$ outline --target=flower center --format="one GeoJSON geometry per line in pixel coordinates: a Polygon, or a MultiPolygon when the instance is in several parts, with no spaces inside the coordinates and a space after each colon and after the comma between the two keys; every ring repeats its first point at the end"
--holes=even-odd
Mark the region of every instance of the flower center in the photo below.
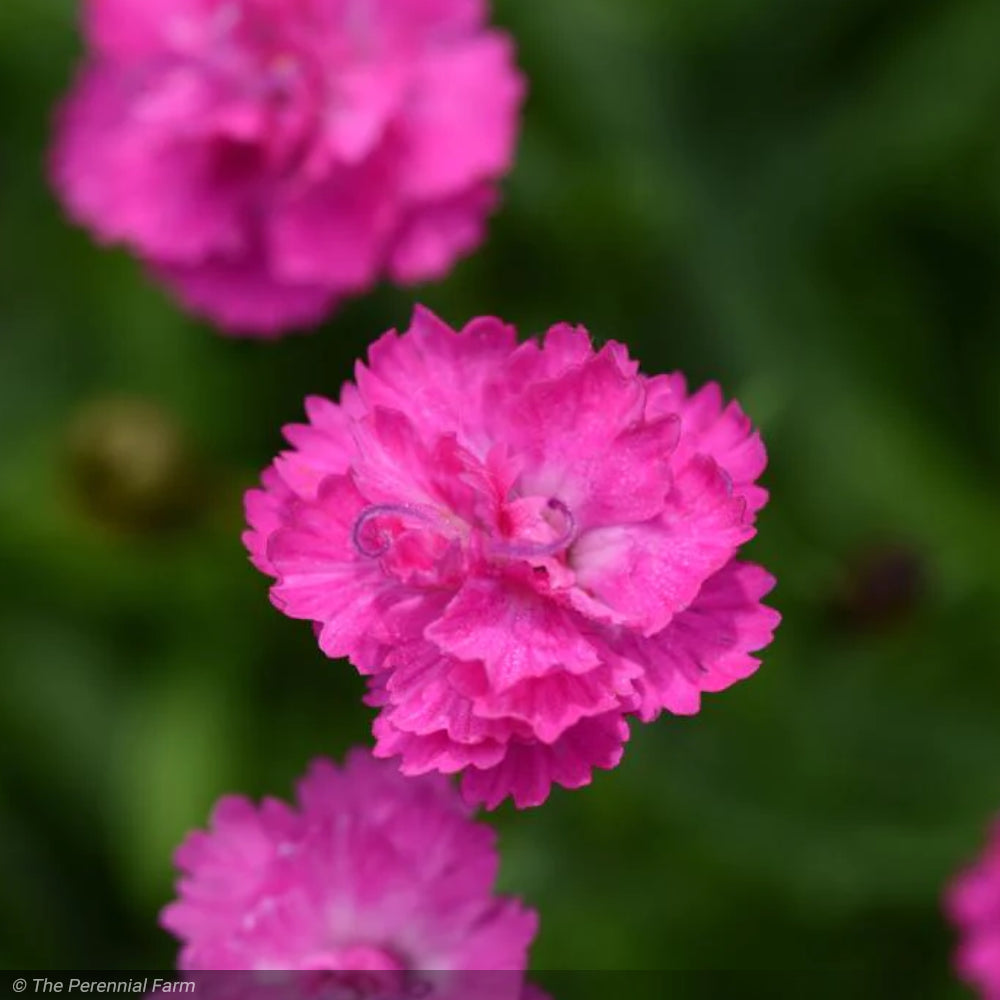
{"type": "Polygon", "coordinates": [[[429,505],[409,504],[378,504],[367,507],[357,517],[352,530],[352,542],[357,552],[365,558],[378,559],[391,555],[421,561],[424,569],[448,552],[460,547],[468,555],[470,549],[490,559],[511,560],[547,559],[570,547],[577,534],[577,523],[565,502],[553,497],[543,503],[539,500],[517,501],[511,507],[527,503],[530,513],[519,508],[513,520],[504,512],[500,531],[471,526],[449,512],[429,505]],[[420,544],[415,543],[414,535],[425,540],[420,544]],[[406,545],[405,555],[400,547],[406,545]],[[479,545],[472,540],[478,537],[479,545]]]}
{"type": "Polygon", "coordinates": [[[557,498],[547,499],[542,518],[551,528],[552,522],[544,514],[550,512],[556,514],[561,524],[555,527],[556,535],[549,540],[528,540],[512,539],[508,540],[492,539],[489,548],[490,553],[501,558],[516,559],[542,559],[556,555],[569,547],[576,535],[577,529],[575,518],[567,505],[557,498]]]}

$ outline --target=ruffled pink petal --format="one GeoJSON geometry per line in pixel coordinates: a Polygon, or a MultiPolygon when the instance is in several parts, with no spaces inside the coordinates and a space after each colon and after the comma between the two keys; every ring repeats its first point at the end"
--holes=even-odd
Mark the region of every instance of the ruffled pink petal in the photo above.
{"type": "Polygon", "coordinates": [[[516,68],[511,39],[499,33],[487,32],[446,50],[442,49],[423,62],[403,124],[404,150],[401,165],[401,195],[408,202],[434,201],[466,191],[477,182],[504,174],[511,167],[518,126],[518,112],[526,86],[516,68]]]}
{"type": "Polygon", "coordinates": [[[444,733],[454,742],[466,744],[503,743],[516,739],[526,742],[536,738],[551,744],[582,718],[605,714],[632,696],[631,680],[639,671],[630,664],[598,668],[583,677],[562,672],[524,681],[501,693],[492,692],[481,663],[460,663],[443,656],[429,643],[419,643],[414,651],[390,657],[392,669],[379,676],[380,693],[373,702],[383,708],[386,719],[396,730],[421,737],[444,733]]]}
{"type": "Polygon", "coordinates": [[[501,744],[516,736],[531,738],[531,726],[502,715],[491,718],[479,713],[473,700],[461,692],[451,679],[456,662],[444,656],[430,643],[417,642],[414,648],[392,655],[391,668],[379,678],[383,693],[377,702],[383,707],[387,722],[401,732],[419,736],[446,734],[449,739],[462,744],[501,744]]]}
{"type": "Polygon", "coordinates": [[[252,254],[244,258],[212,259],[196,265],[181,265],[153,261],[151,272],[169,287],[186,307],[212,321],[227,334],[274,338],[293,328],[306,328],[316,325],[332,308],[335,302],[334,293],[319,285],[296,285],[276,280],[261,256],[252,254]]]}
{"type": "Polygon", "coordinates": [[[523,970],[528,965],[528,950],[538,931],[538,915],[515,900],[500,900],[481,918],[477,927],[465,935],[458,949],[455,966],[456,970],[483,971],[488,975],[470,977],[466,984],[462,984],[463,972],[459,971],[454,974],[455,982],[449,983],[450,992],[456,997],[474,997],[479,1000],[522,1000],[521,984],[508,976],[496,976],[495,971],[523,970]]]}
{"type": "Polygon", "coordinates": [[[371,500],[395,506],[401,503],[417,517],[416,524],[425,523],[440,540],[460,546],[467,533],[461,518],[481,519],[487,523],[494,523],[501,508],[501,494],[490,470],[454,436],[437,438],[432,447],[427,447],[418,427],[399,411],[380,408],[352,425],[357,451],[367,459],[355,463],[352,474],[359,487],[371,500]]]}
{"type": "Polygon", "coordinates": [[[600,663],[593,645],[584,635],[579,621],[562,607],[531,592],[511,586],[496,578],[472,578],[465,583],[442,617],[425,631],[425,636],[449,654],[461,660],[482,661],[491,691],[506,691],[522,680],[546,676],[556,668],[583,675],[600,663]]]}
{"type": "Polygon", "coordinates": [[[390,181],[386,174],[392,165],[383,159],[350,168],[338,169],[322,181],[282,198],[274,205],[269,227],[272,267],[280,280],[294,284],[317,285],[341,293],[365,291],[376,281],[387,240],[396,224],[397,210],[391,199],[390,181]]]}
{"type": "Polygon", "coordinates": [[[209,17],[212,9],[221,5],[214,0],[87,0],[83,1],[83,26],[89,43],[104,54],[123,59],[137,59],[154,55],[168,48],[191,30],[191,26],[209,17]]]}
{"type": "MultiPolygon", "coordinates": [[[[370,799],[370,789],[381,788],[386,799],[392,794],[400,797],[404,795],[412,797],[414,804],[421,807],[431,804],[437,809],[463,817],[471,816],[473,812],[455,792],[454,784],[443,775],[430,775],[418,782],[401,782],[395,769],[387,766],[373,757],[368,747],[356,747],[348,753],[345,766],[355,777],[351,784],[360,806],[370,799]]],[[[495,835],[489,827],[479,827],[480,832],[474,835],[483,841],[485,846],[495,846],[495,835]]]]}
{"type": "MultiPolygon", "coordinates": [[[[268,882],[267,869],[275,856],[277,843],[269,834],[252,804],[242,797],[228,796],[220,800],[212,814],[210,834],[196,832],[188,836],[177,852],[175,862],[184,874],[179,886],[181,898],[164,909],[160,917],[163,926],[183,939],[210,941],[240,913],[252,908],[268,882]]],[[[196,967],[201,949],[189,947],[181,957],[187,967],[196,967]]],[[[206,957],[213,956],[216,949],[208,947],[206,957]]]]}
{"type": "Polygon", "coordinates": [[[696,714],[700,709],[701,691],[720,691],[756,672],[760,661],[750,654],[769,644],[780,619],[779,613],[759,602],[774,587],[774,578],[757,566],[733,561],[707,581],[692,605],[676,616],[662,632],[649,638],[619,635],[608,645],[613,652],[643,671],[634,682],[639,698],[637,711],[642,721],[651,721],[664,710],[683,715],[696,714]]]}
{"type": "Polygon", "coordinates": [[[555,744],[531,743],[510,743],[501,762],[490,768],[470,767],[462,775],[462,792],[469,803],[481,803],[488,809],[492,809],[510,795],[519,809],[544,804],[554,783],[572,789],[589,785],[594,768],[611,769],[619,764],[628,735],[628,726],[620,714],[610,713],[604,717],[583,720],[569,730],[555,744]]]}
{"type": "Polygon", "coordinates": [[[365,502],[348,477],[331,476],[323,485],[315,505],[298,505],[286,526],[271,535],[267,555],[279,580],[271,589],[271,601],[288,616],[322,623],[319,639],[321,648],[331,657],[350,656],[360,649],[366,639],[388,637],[383,626],[383,607],[397,596],[398,585],[384,579],[377,562],[359,554],[352,542],[353,526],[365,502]]]}
{"type": "Polygon", "coordinates": [[[403,337],[393,331],[380,338],[368,349],[368,365],[358,364],[355,371],[356,383],[368,408],[382,407],[406,412],[427,438],[457,432],[459,440],[482,441],[482,413],[480,400],[484,385],[517,343],[514,329],[494,318],[479,318],[457,332],[425,308],[418,306],[415,310],[410,328],[403,337]],[[420,390],[415,406],[413,390],[416,385],[420,390]]]}
{"type": "Polygon", "coordinates": [[[391,63],[383,62],[375,64],[360,64],[349,67],[338,75],[336,83],[337,99],[325,122],[325,138],[334,162],[338,161],[349,166],[357,165],[374,153],[385,136],[402,104],[407,90],[411,83],[412,71],[406,62],[399,61],[391,63]]]}
{"type": "MultiPolygon", "coordinates": [[[[540,342],[534,339],[523,342],[505,359],[502,369],[495,374],[496,389],[495,398],[500,399],[503,385],[519,389],[532,383],[554,380],[594,358],[595,349],[588,331],[583,327],[563,323],[554,325],[544,335],[540,342]]],[[[636,372],[619,365],[619,370],[625,379],[631,378],[636,372]]]]}
{"type": "Polygon", "coordinates": [[[433,505],[436,499],[434,487],[435,473],[430,453],[412,420],[400,410],[377,408],[354,424],[353,431],[358,452],[366,458],[354,471],[354,478],[364,495],[374,503],[433,505]]]}
{"type": "Polygon", "coordinates": [[[273,467],[269,467],[261,476],[261,488],[247,491],[244,498],[244,510],[250,528],[242,535],[242,540],[249,553],[252,563],[265,574],[274,576],[275,572],[267,554],[267,545],[271,535],[284,525],[286,510],[295,497],[282,478],[273,467]]]}
{"type": "Polygon", "coordinates": [[[375,738],[374,756],[381,758],[400,757],[399,770],[406,775],[422,775],[432,771],[438,771],[444,774],[456,774],[470,767],[489,768],[501,763],[507,751],[507,742],[487,739],[472,743],[459,743],[444,731],[417,734],[397,729],[387,714],[382,714],[374,720],[372,732],[375,738]]]}
{"type": "Polygon", "coordinates": [[[644,392],[641,380],[623,371],[616,354],[606,347],[596,356],[550,380],[529,383],[521,392],[504,377],[486,387],[485,423],[494,440],[504,440],[524,457],[523,491],[529,495],[557,497],[574,511],[589,494],[588,486],[595,462],[609,453],[613,439],[637,425],[642,415],[644,392]]]}
{"type": "Polygon", "coordinates": [[[427,42],[447,43],[467,36],[484,25],[487,15],[487,0],[410,0],[403,6],[392,0],[371,0],[371,15],[383,32],[396,43],[411,43],[415,39],[427,42]]]}
{"type": "Polygon", "coordinates": [[[305,406],[308,423],[287,425],[282,432],[294,449],[281,453],[261,477],[261,488],[248,491],[245,497],[245,512],[250,529],[242,538],[255,565],[270,576],[275,574],[265,551],[269,536],[283,525],[293,499],[315,499],[322,483],[329,475],[345,475],[356,454],[350,421],[353,408],[351,392],[344,392],[341,405],[320,396],[306,397],[305,406]]]}
{"type": "Polygon", "coordinates": [[[293,449],[281,453],[275,461],[274,467],[284,485],[296,496],[303,499],[314,499],[324,479],[331,475],[342,475],[347,473],[351,464],[358,456],[348,415],[340,406],[322,397],[313,396],[306,399],[308,423],[286,425],[282,432],[293,449]]]}
{"type": "Polygon", "coordinates": [[[601,666],[586,674],[580,675],[562,671],[555,671],[543,677],[525,679],[503,692],[486,691],[473,699],[470,710],[478,720],[506,720],[509,729],[512,721],[520,722],[531,735],[546,744],[553,744],[582,719],[602,715],[620,707],[633,691],[628,676],[638,671],[616,670],[608,666],[601,666]]]}
{"type": "Polygon", "coordinates": [[[582,490],[585,498],[572,509],[579,528],[611,524],[626,524],[650,520],[662,512],[672,487],[671,458],[678,441],[680,426],[677,417],[670,416],[622,431],[610,444],[606,453],[586,464],[573,469],[574,492],[582,490]]]}
{"type": "Polygon", "coordinates": [[[758,511],[767,501],[767,491],[755,483],[766,467],[767,461],[766,451],[759,435],[736,401],[726,405],[718,384],[710,383],[688,397],[685,379],[678,374],[649,379],[646,409],[647,418],[676,413],[681,418],[682,431],[675,461],[681,464],[697,453],[710,455],[732,478],[735,493],[745,498],[750,512],[758,511]]]}
{"type": "MultiPolygon", "coordinates": [[[[730,494],[727,483],[711,459],[701,458],[692,461],[675,482],[664,513],[658,520],[596,529],[585,533],[573,544],[569,559],[579,589],[611,611],[610,620],[637,628],[645,635],[655,634],[695,599],[705,580],[728,562],[741,544],[753,536],[753,528],[744,521],[745,501],[730,494]]],[[[594,609],[592,603],[576,602],[583,612],[594,609]]]]}
{"type": "Polygon", "coordinates": [[[402,284],[415,284],[444,278],[456,262],[477,247],[485,237],[486,222],[499,200],[495,184],[483,183],[453,197],[408,207],[398,229],[392,240],[387,269],[392,279],[402,284]]]}
{"type": "Polygon", "coordinates": [[[687,643],[689,650],[700,647],[701,676],[699,682],[702,690],[710,692],[721,691],[754,673],[759,665],[759,659],[746,655],[768,646],[781,619],[779,612],[759,602],[775,587],[775,578],[760,566],[735,561],[707,580],[695,602],[677,620],[677,645],[687,643]]]}

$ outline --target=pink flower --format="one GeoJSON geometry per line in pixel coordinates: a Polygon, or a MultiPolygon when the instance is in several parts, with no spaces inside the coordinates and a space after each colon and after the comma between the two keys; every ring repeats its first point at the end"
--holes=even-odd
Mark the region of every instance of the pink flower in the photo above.
{"type": "MultiPolygon", "coordinates": [[[[537,925],[536,915],[514,900],[492,894],[499,861],[491,828],[472,821],[455,790],[439,775],[409,780],[365,751],[355,750],[342,770],[324,760],[315,761],[298,787],[298,809],[268,798],[258,808],[243,797],[223,797],[213,811],[210,832],[191,832],[175,856],[181,873],[177,900],[163,910],[161,923],[183,941],[178,967],[188,970],[305,970],[371,973],[384,987],[399,986],[413,970],[524,970],[537,925]]],[[[519,996],[521,976],[504,978],[510,997],[519,996]]]]}
{"type": "Polygon", "coordinates": [[[955,958],[956,967],[962,978],[975,987],[986,1000],[1000,1000],[1000,819],[995,823],[986,847],[978,861],[958,876],[950,887],[946,897],[946,910],[960,932],[960,941],[955,958]]]}
{"type": "Polygon", "coordinates": [[[71,215],[104,242],[127,244],[188,306],[236,334],[267,335],[315,323],[343,298],[366,291],[384,274],[405,285],[442,277],[483,239],[485,221],[497,201],[497,183],[511,166],[524,87],[515,66],[510,38],[486,26],[485,0],[84,0],[84,27],[90,55],[60,114],[52,161],[53,180],[71,215]]]}
{"type": "Polygon", "coordinates": [[[317,397],[306,400],[308,423],[284,431],[291,445],[264,474],[262,488],[248,492],[246,544],[257,567],[276,578],[271,601],[291,617],[314,621],[323,652],[348,659],[370,679],[370,703],[381,709],[374,726],[377,756],[399,756],[405,774],[461,772],[465,796],[492,808],[510,794],[519,807],[543,803],[553,782],[573,789],[590,783],[592,769],[617,766],[628,734],[627,718],[698,713],[702,691],[718,691],[753,673],[759,661],[749,654],[768,644],[780,616],[759,602],[775,582],[762,568],[735,559],[768,495],[755,482],[765,466],[764,446],[737,404],[724,405],[717,385],[689,394],[682,375],[643,376],[623,345],[612,342],[596,353],[585,330],[556,325],[541,342],[516,343],[514,330],[495,319],[476,319],[458,334],[425,310],[418,310],[407,334],[388,333],[373,345],[337,404],[317,397]]]}

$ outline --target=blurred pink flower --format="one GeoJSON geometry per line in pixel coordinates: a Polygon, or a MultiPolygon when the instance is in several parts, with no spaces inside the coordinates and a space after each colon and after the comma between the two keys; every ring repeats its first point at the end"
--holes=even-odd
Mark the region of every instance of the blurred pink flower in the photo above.
{"type": "Polygon", "coordinates": [[[369,290],[382,275],[406,284],[439,278],[482,240],[486,220],[497,200],[497,182],[511,166],[524,87],[508,36],[487,27],[485,0],[102,0],[84,0],[84,27],[90,55],[61,111],[52,156],[53,180],[70,214],[104,242],[127,244],[188,306],[233,333],[265,336],[317,322],[343,298],[369,290]]]}
{"type": "MultiPolygon", "coordinates": [[[[417,970],[524,970],[537,925],[536,915],[515,900],[493,894],[499,860],[491,827],[472,821],[457,792],[439,775],[410,779],[363,750],[355,750],[342,770],[324,760],[314,761],[298,788],[298,809],[268,798],[258,808],[243,797],[223,797],[214,809],[209,832],[191,832],[175,855],[181,873],[177,899],[163,910],[161,923],[183,941],[178,967],[187,970],[304,970],[369,973],[379,992],[399,995],[407,973],[417,970]]],[[[513,998],[520,996],[520,975],[493,981],[494,992],[513,998]]]]}
{"type": "Polygon", "coordinates": [[[948,914],[959,931],[960,939],[955,958],[956,968],[963,979],[976,988],[985,1000],[1000,1000],[1000,819],[993,826],[986,846],[978,860],[956,878],[948,890],[945,903],[948,914]]]}
{"type": "Polygon", "coordinates": [[[541,342],[516,343],[515,331],[493,318],[476,319],[458,334],[421,308],[406,335],[390,332],[375,343],[336,404],[318,396],[306,400],[308,423],[285,428],[291,446],[263,475],[262,488],[248,492],[246,544],[257,567],[276,578],[271,601],[291,617],[315,621],[320,647],[330,657],[347,657],[370,681],[370,703],[382,709],[374,725],[377,756],[400,756],[403,773],[461,772],[466,798],[493,807],[510,794],[519,807],[543,803],[553,782],[573,789],[590,783],[592,769],[617,766],[628,734],[627,716],[650,722],[664,710],[683,715],[699,712],[701,691],[718,691],[751,674],[760,662],[750,654],[768,644],[780,616],[759,602],[775,583],[766,571],[733,557],[754,532],[755,515],[768,496],[755,482],[766,464],[764,446],[737,404],[725,405],[714,383],[690,395],[680,374],[645,377],[618,342],[595,352],[585,330],[556,325],[541,342]]]}

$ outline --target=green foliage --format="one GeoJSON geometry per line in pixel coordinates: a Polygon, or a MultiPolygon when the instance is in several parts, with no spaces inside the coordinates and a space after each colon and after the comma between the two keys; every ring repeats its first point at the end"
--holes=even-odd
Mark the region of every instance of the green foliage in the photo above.
{"type": "MultiPolygon", "coordinates": [[[[1000,671],[997,472],[1000,446],[1000,7],[989,0],[757,0],[498,0],[498,17],[516,33],[531,88],[521,154],[487,247],[443,283],[410,293],[388,289],[346,307],[317,334],[266,345],[226,340],[180,314],[124,254],[100,249],[63,220],[44,181],[49,116],[79,54],[70,0],[5,0],[0,6],[0,558],[0,650],[5,692],[0,702],[0,954],[6,964],[42,967],[169,966],[174,947],[154,922],[171,889],[170,850],[223,791],[285,794],[310,757],[366,740],[370,716],[352,668],[323,659],[306,628],[275,613],[239,545],[241,494],[279,447],[279,426],[299,418],[306,393],[335,394],[371,338],[406,321],[415,297],[458,325],[476,313],[498,313],[531,334],[562,318],[587,324],[597,338],[626,340],[649,372],[681,368],[696,382],[717,378],[764,428],[772,497],[751,552],[780,577],[774,601],[786,618],[757,678],[705,703],[702,715],[636,730],[621,768],[528,814],[500,809],[504,889],[528,897],[543,913],[536,968],[858,970],[901,995],[948,996],[950,936],[938,911],[943,883],[975,851],[1000,798],[1000,671]],[[147,447],[167,456],[148,489],[96,493],[78,449],[96,448],[98,478],[130,475],[80,423],[102,406],[109,436],[135,405],[154,409],[147,447]],[[188,500],[159,518],[162,491],[175,489],[183,468],[188,500]]],[[[677,995],[730,994],[717,979],[678,980],[677,995]]]]}

